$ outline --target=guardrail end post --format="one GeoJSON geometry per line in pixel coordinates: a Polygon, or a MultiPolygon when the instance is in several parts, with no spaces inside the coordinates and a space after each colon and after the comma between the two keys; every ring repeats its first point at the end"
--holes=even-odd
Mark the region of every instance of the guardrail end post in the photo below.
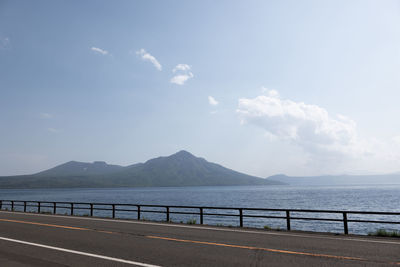
{"type": "Polygon", "coordinates": [[[200,211],[200,224],[203,224],[203,209],[201,206],[200,211]]]}
{"type": "Polygon", "coordinates": [[[240,227],[243,227],[243,209],[241,208],[239,209],[240,223],[240,227]]]}
{"type": "Polygon", "coordinates": [[[288,210],[286,210],[286,219],[287,227],[287,231],[290,231],[291,230],[290,217],[290,211],[288,210]]]}
{"type": "Polygon", "coordinates": [[[343,218],[344,230],[344,234],[347,235],[348,233],[348,225],[347,216],[347,212],[343,212],[343,218]]]}
{"type": "Polygon", "coordinates": [[[170,215],[169,208],[167,205],[166,210],[166,221],[169,222],[170,220],[170,215]]]}

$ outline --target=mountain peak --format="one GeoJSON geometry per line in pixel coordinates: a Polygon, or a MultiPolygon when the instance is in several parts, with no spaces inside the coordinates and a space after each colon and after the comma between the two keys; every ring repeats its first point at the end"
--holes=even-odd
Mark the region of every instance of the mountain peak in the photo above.
{"type": "Polygon", "coordinates": [[[180,151],[170,156],[172,157],[187,158],[194,158],[195,156],[189,152],[185,150],[180,150],[180,151]]]}

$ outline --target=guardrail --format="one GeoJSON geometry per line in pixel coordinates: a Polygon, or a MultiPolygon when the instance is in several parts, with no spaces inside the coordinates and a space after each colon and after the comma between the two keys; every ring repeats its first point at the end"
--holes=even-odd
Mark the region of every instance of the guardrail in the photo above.
{"type": "Polygon", "coordinates": [[[367,223],[390,224],[396,224],[400,225],[400,221],[367,220],[353,219],[349,219],[348,215],[352,214],[365,215],[379,215],[400,216],[400,212],[384,212],[362,211],[324,210],[296,209],[277,209],[255,208],[210,207],[204,206],[188,206],[156,205],[133,204],[101,203],[69,202],[30,201],[14,200],[0,200],[0,210],[11,208],[9,209],[15,212],[17,207],[21,207],[21,211],[26,212],[28,208],[34,209],[33,212],[42,213],[44,209],[51,209],[51,214],[57,214],[57,210],[61,209],[65,209],[69,210],[69,215],[74,215],[75,210],[87,210],[90,212],[85,216],[94,216],[94,211],[109,211],[112,218],[116,218],[116,212],[133,212],[137,214],[136,219],[140,221],[142,213],[158,213],[165,214],[165,220],[169,223],[171,214],[190,215],[194,215],[199,216],[199,220],[200,224],[204,224],[204,216],[217,216],[238,217],[240,227],[244,227],[244,218],[254,218],[277,219],[286,220],[286,230],[291,231],[291,221],[297,220],[314,221],[343,222],[343,233],[348,235],[349,231],[348,223],[367,223]],[[341,218],[300,217],[292,215],[293,213],[299,214],[303,213],[322,214],[341,214],[341,218]],[[283,216],[252,214],[244,213],[247,212],[280,212],[283,216]],[[214,210],[228,210],[235,213],[225,213],[206,212],[214,210]],[[199,212],[190,212],[186,209],[194,209],[199,212]],[[149,210],[149,208],[157,208],[160,210],[149,210]]]}

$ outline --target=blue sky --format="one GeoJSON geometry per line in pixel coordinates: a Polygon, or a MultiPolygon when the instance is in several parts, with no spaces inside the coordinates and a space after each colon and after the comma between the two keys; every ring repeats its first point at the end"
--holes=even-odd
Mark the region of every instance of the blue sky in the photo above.
{"type": "Polygon", "coordinates": [[[349,173],[384,173],[400,171],[400,104],[400,1],[109,1],[3,1],[0,8],[0,175],[33,173],[70,160],[87,161],[103,160],[109,163],[125,165],[144,161],[150,158],[174,153],[181,149],[236,170],[263,177],[275,174],[306,175],[349,173]]]}

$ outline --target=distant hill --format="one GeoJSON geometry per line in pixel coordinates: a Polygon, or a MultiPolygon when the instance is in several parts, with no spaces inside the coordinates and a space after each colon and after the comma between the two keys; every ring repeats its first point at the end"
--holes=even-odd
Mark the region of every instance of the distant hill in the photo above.
{"type": "Polygon", "coordinates": [[[139,163],[124,167],[116,165],[109,165],[104,162],[99,162],[87,163],[72,161],[32,175],[12,176],[6,176],[0,177],[0,188],[66,188],[99,187],[148,187],[155,186],[159,187],[170,186],[208,186],[231,185],[260,185],[285,184],[271,179],[265,179],[240,173],[197,157],[186,151],[181,151],[167,157],[161,157],[149,160],[144,163],[139,163]]]}
{"type": "Polygon", "coordinates": [[[71,161],[55,167],[45,171],[35,174],[35,176],[44,177],[51,177],[58,176],[56,177],[71,176],[86,176],[103,174],[107,174],[123,170],[124,167],[117,165],[109,165],[105,162],[101,161],[96,161],[92,163],[88,163],[73,161],[71,161]]]}
{"type": "Polygon", "coordinates": [[[268,177],[267,179],[270,179],[291,185],[305,185],[303,186],[312,185],[357,185],[390,184],[400,184],[400,173],[393,173],[395,174],[373,175],[330,175],[322,176],[300,177],[292,177],[281,174],[268,177]]]}

